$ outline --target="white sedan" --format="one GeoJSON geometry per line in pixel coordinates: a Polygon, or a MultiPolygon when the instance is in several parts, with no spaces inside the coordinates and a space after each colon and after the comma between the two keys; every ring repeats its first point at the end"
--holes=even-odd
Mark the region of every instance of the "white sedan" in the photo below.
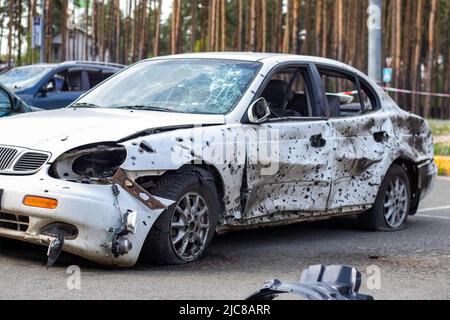
{"type": "Polygon", "coordinates": [[[405,228],[408,216],[416,213],[419,203],[431,190],[437,171],[434,160],[431,130],[424,119],[401,110],[383,90],[361,72],[343,63],[320,58],[290,55],[247,53],[206,53],[161,57],[139,62],[113,76],[63,110],[26,114],[0,120],[0,236],[49,246],[48,265],[53,264],[63,250],[102,264],[132,267],[140,256],[147,261],[160,264],[181,264],[200,258],[216,233],[247,228],[262,227],[358,214],[362,228],[370,230],[397,230],[405,228]]]}

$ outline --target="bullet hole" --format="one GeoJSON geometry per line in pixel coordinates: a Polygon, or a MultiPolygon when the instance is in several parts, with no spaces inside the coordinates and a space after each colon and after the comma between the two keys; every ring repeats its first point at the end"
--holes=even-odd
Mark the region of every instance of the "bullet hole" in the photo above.
{"type": "Polygon", "coordinates": [[[138,146],[142,149],[142,150],[148,153],[156,153],[156,151],[152,148],[148,142],[144,141],[138,146]]]}

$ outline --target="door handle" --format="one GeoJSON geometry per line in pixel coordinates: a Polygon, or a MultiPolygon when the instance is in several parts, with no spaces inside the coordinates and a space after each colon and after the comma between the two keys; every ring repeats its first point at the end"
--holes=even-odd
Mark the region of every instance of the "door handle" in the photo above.
{"type": "Polygon", "coordinates": [[[389,139],[389,135],[384,131],[380,131],[373,134],[374,140],[379,143],[381,143],[387,141],[389,139]]]}
{"type": "Polygon", "coordinates": [[[322,134],[318,134],[318,135],[311,136],[310,141],[312,147],[317,148],[321,148],[325,146],[326,145],[326,141],[323,137],[322,134]]]}

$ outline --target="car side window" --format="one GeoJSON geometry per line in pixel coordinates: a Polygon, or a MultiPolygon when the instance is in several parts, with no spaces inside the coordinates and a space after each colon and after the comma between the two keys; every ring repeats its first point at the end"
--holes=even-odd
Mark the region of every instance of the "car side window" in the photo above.
{"type": "Polygon", "coordinates": [[[265,98],[272,112],[272,118],[308,117],[310,116],[310,100],[308,94],[305,69],[294,67],[289,67],[279,71],[272,76],[266,86],[261,96],[265,98]]]}
{"type": "Polygon", "coordinates": [[[82,91],[82,75],[83,71],[79,69],[70,70],[70,68],[66,74],[66,79],[67,91],[75,92],[82,91]]]}
{"type": "Polygon", "coordinates": [[[0,109],[3,110],[11,110],[12,108],[11,100],[9,94],[2,89],[0,89],[0,109]]]}
{"type": "Polygon", "coordinates": [[[70,90],[69,83],[69,77],[71,77],[69,70],[63,70],[53,75],[53,76],[49,81],[46,87],[46,91],[49,92],[63,92],[72,91],[74,90],[70,90]]]}
{"type": "Polygon", "coordinates": [[[89,84],[89,89],[93,88],[94,87],[100,83],[105,79],[103,74],[101,70],[86,70],[88,76],[89,84]]]}
{"type": "Polygon", "coordinates": [[[364,113],[373,111],[375,110],[374,101],[369,93],[361,83],[359,83],[360,79],[355,76],[350,76],[345,74],[341,74],[335,71],[325,70],[318,69],[319,71],[325,92],[325,95],[328,105],[330,117],[334,118],[339,117],[344,117],[360,115],[364,113]]]}

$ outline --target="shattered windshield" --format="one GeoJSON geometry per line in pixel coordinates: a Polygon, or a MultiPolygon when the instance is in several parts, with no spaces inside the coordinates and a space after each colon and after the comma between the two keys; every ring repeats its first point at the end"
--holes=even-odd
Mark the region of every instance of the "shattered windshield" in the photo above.
{"type": "Polygon", "coordinates": [[[118,74],[98,87],[76,102],[73,106],[92,106],[104,108],[121,108],[143,110],[152,110],[174,112],[212,114],[224,114],[232,110],[244,94],[260,67],[260,63],[240,61],[208,59],[169,59],[167,60],[152,60],[139,63],[118,74]]]}

